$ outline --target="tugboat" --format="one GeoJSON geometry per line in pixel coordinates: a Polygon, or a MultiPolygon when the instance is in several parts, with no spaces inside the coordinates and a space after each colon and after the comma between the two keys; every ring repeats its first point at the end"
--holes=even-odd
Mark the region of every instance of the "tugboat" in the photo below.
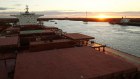
{"type": "Polygon", "coordinates": [[[125,17],[125,18],[122,17],[121,21],[120,19],[120,24],[123,25],[127,25],[130,21],[131,20],[125,17]]]}

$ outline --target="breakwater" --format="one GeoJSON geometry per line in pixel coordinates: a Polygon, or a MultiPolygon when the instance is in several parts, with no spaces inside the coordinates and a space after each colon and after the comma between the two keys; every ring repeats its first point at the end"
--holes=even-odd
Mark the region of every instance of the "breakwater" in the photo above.
{"type": "MultiPolygon", "coordinates": [[[[118,22],[123,18],[107,18],[103,19],[95,18],[38,18],[39,21],[43,21],[54,20],[68,20],[79,21],[83,21],[96,22],[118,22]]],[[[16,22],[19,20],[16,18],[0,18],[0,22],[16,22]]],[[[128,18],[131,19],[131,22],[140,22],[140,18],[128,18]]]]}

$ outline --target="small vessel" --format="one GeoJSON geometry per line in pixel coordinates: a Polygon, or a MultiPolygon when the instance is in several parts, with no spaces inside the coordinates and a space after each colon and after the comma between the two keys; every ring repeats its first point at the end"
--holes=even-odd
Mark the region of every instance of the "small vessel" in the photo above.
{"type": "Polygon", "coordinates": [[[49,20],[49,22],[54,22],[52,23],[56,24],[58,23],[54,20],[49,20]]]}
{"type": "Polygon", "coordinates": [[[126,15],[124,19],[123,16],[121,20],[120,19],[120,24],[123,25],[127,25],[130,21],[130,19],[126,18],[126,15]]]}
{"type": "Polygon", "coordinates": [[[57,24],[57,22],[54,23],[57,24]]]}
{"type": "Polygon", "coordinates": [[[49,20],[49,22],[56,22],[53,20],[49,20]]]}

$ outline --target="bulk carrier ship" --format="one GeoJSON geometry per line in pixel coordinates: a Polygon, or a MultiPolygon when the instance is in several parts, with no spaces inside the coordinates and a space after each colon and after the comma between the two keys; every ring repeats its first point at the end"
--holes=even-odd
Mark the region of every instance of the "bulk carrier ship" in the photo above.
{"type": "Polygon", "coordinates": [[[19,21],[17,23],[10,27],[5,28],[1,33],[0,40],[0,79],[139,79],[139,72],[138,67],[131,63],[120,57],[118,57],[107,54],[105,45],[98,44],[98,45],[93,42],[95,41],[90,41],[91,39],[94,40],[95,38],[90,36],[77,33],[66,33],[64,32],[60,29],[56,27],[45,26],[44,27],[43,22],[37,20],[38,18],[39,17],[44,15],[38,15],[34,13],[31,13],[28,11],[29,9],[27,5],[25,13],[20,13],[20,15],[10,15],[16,17],[17,17],[19,21]]]}

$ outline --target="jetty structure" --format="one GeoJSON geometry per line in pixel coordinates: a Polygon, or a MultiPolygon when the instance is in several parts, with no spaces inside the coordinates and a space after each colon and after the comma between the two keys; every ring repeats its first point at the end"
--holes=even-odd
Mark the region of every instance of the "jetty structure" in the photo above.
{"type": "Polygon", "coordinates": [[[45,26],[40,22],[37,21],[37,18],[43,15],[37,15],[34,13],[30,13],[28,10],[28,6],[26,6],[26,9],[25,13],[21,13],[20,15],[11,15],[16,17],[20,20],[17,24],[17,25],[9,27],[4,30],[0,33],[0,79],[139,79],[139,71],[137,66],[119,57],[114,56],[112,55],[106,54],[106,46],[104,45],[99,44],[95,44],[94,41],[89,41],[92,39],[94,40],[95,38],[87,35],[76,33],[66,33],[64,32],[60,29],[56,27],[49,26],[45,26]]]}

